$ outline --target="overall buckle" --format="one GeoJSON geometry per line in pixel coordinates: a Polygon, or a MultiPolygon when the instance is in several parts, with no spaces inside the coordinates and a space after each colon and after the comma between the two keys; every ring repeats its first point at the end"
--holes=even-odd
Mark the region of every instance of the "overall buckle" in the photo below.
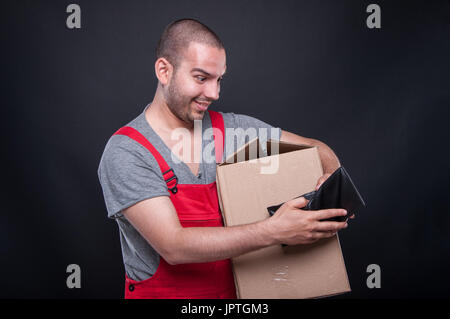
{"type": "Polygon", "coordinates": [[[170,168],[170,169],[164,172],[163,171],[163,176],[170,172],[171,171],[173,175],[169,179],[165,180],[166,183],[168,187],[169,191],[170,191],[174,194],[177,193],[177,189],[178,179],[174,172],[172,168],[170,168]],[[168,183],[173,180],[175,179],[175,185],[173,187],[169,187],[168,183]]]}

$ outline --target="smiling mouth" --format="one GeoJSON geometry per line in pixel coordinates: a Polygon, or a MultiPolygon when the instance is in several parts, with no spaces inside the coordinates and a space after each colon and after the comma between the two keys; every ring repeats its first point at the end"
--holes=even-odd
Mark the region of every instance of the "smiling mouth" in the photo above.
{"type": "Polygon", "coordinates": [[[194,101],[198,109],[200,109],[202,111],[206,111],[208,107],[211,103],[210,102],[206,102],[195,100],[194,101]]]}

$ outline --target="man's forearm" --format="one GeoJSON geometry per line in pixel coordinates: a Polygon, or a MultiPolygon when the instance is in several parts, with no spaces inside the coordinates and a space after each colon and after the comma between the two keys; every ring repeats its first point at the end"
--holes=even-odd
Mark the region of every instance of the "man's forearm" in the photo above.
{"type": "Polygon", "coordinates": [[[272,245],[276,243],[268,230],[267,226],[264,221],[245,225],[227,227],[192,227],[180,229],[174,236],[175,244],[177,248],[173,250],[172,254],[169,258],[168,262],[172,264],[177,264],[207,262],[231,258],[252,251],[272,245]]]}
{"type": "Polygon", "coordinates": [[[281,141],[290,143],[308,145],[313,146],[317,146],[319,155],[321,161],[324,172],[324,174],[331,173],[341,166],[338,158],[331,148],[327,145],[319,140],[308,138],[303,137],[283,130],[281,136],[281,141]]]}
{"type": "Polygon", "coordinates": [[[317,147],[318,148],[318,152],[321,160],[323,169],[325,174],[329,173],[333,173],[335,170],[341,166],[339,160],[333,151],[329,146],[322,142],[318,140],[313,140],[313,145],[317,147]]]}

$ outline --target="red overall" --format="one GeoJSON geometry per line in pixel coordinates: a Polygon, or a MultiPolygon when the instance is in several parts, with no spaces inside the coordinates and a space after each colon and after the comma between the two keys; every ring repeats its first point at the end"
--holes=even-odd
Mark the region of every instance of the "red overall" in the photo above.
{"type": "MultiPolygon", "coordinates": [[[[154,275],[148,279],[141,281],[131,280],[126,274],[125,289],[125,298],[129,299],[136,298],[160,298],[171,299],[178,298],[193,299],[197,298],[212,299],[236,299],[234,280],[229,259],[213,262],[188,264],[170,265],[160,256],[160,263],[154,275]]],[[[209,184],[178,184],[178,180],[173,171],[159,153],[147,139],[135,129],[130,127],[122,127],[113,135],[126,135],[147,148],[153,155],[157,161],[170,192],[170,198],[177,212],[182,227],[223,227],[222,216],[219,206],[216,186],[216,182],[209,184]]],[[[213,111],[209,111],[214,133],[216,156],[216,162],[221,162],[224,142],[224,123],[221,114],[213,111]],[[217,132],[222,133],[221,138],[217,138],[217,132]]]]}

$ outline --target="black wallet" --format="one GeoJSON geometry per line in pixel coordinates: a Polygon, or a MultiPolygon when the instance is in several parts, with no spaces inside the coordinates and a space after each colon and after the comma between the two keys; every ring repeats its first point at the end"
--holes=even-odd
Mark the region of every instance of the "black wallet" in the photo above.
{"type": "MultiPolygon", "coordinates": [[[[300,209],[305,210],[317,210],[335,208],[342,208],[347,210],[347,216],[339,216],[325,220],[342,222],[346,220],[359,209],[365,206],[364,201],[355,186],[347,172],[343,167],[339,167],[319,188],[318,190],[307,193],[297,197],[304,197],[309,200],[308,204],[304,207],[300,209]]],[[[272,216],[283,203],[275,206],[268,207],[269,214],[272,216]]]]}

